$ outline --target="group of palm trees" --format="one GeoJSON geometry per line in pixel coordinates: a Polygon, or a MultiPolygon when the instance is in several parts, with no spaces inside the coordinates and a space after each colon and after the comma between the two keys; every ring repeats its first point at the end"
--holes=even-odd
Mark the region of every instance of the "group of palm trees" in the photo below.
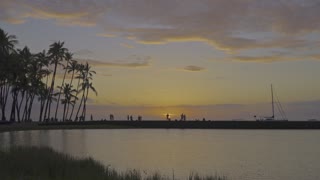
{"type": "Polygon", "coordinates": [[[16,49],[15,47],[18,43],[17,39],[15,35],[10,35],[0,28],[0,113],[2,121],[21,122],[30,122],[33,109],[33,105],[36,100],[39,106],[36,106],[38,110],[40,122],[57,121],[59,119],[63,121],[84,121],[86,118],[86,110],[89,91],[93,91],[96,95],[97,93],[92,84],[92,79],[95,72],[91,68],[88,63],[82,64],[73,59],[73,54],[68,51],[64,46],[64,42],[57,41],[51,44],[48,51],[43,51],[35,54],[31,53],[29,48],[26,46],[22,49],[16,49]],[[61,85],[56,85],[57,74],[63,74],[61,85]],[[61,104],[63,108],[63,112],[58,118],[59,105],[61,104]]]}

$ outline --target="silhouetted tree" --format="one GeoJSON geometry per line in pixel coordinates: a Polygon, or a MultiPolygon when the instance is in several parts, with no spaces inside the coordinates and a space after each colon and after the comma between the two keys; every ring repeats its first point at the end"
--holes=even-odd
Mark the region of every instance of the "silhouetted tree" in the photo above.
{"type": "MultiPolygon", "coordinates": [[[[56,75],[58,65],[61,65],[61,62],[64,58],[67,51],[67,49],[62,46],[64,46],[64,42],[57,41],[59,42],[54,42],[54,43],[50,45],[50,48],[48,52],[51,63],[52,64],[54,65],[53,76],[52,75],[51,85],[49,91],[49,92],[45,109],[45,117],[50,118],[50,115],[51,101],[53,94],[56,75]]],[[[57,103],[59,103],[58,101],[57,103]]]]}
{"type": "Polygon", "coordinates": [[[0,102],[1,114],[1,118],[3,121],[6,120],[6,107],[9,94],[10,90],[10,81],[11,75],[10,68],[10,59],[13,58],[13,53],[15,53],[15,51],[14,47],[18,42],[15,35],[10,35],[0,28],[0,102]]]}
{"type": "Polygon", "coordinates": [[[68,69],[69,61],[73,60],[72,59],[72,53],[66,52],[65,54],[65,58],[64,58],[66,62],[66,65],[62,65],[64,66],[64,71],[65,69],[62,81],[60,88],[58,88],[59,90],[58,99],[57,103],[58,102],[56,105],[55,116],[55,120],[57,117],[57,113],[58,111],[60,98],[61,94],[62,88],[64,85],[65,80],[67,72],[68,72],[68,69]]]}
{"type": "Polygon", "coordinates": [[[31,53],[30,49],[26,46],[22,49],[15,50],[15,46],[18,42],[15,36],[7,33],[0,29],[0,110],[1,120],[6,120],[6,109],[11,106],[10,117],[10,121],[15,122],[26,122],[30,121],[34,102],[38,100],[40,105],[39,112],[39,121],[48,120],[50,116],[52,102],[56,100],[55,95],[59,95],[55,110],[55,120],[59,109],[59,103],[64,104],[62,120],[71,119],[78,96],[82,91],[82,96],[77,115],[78,116],[79,111],[82,107],[81,115],[85,117],[88,95],[90,90],[97,92],[92,85],[92,75],[96,73],[91,70],[90,64],[82,65],[78,64],[77,61],[72,60],[72,55],[64,46],[64,42],[56,42],[50,45],[48,53],[44,50],[39,53],[31,53]],[[57,70],[62,66],[64,66],[64,73],[61,86],[58,86],[59,92],[54,92],[57,70]],[[69,84],[65,83],[66,74],[71,74],[71,79],[69,84]],[[74,78],[78,78],[77,89],[73,89],[73,82],[74,78]],[[69,117],[70,104],[72,107],[71,113],[69,117]],[[11,104],[6,103],[10,97],[11,104]],[[65,65],[61,64],[65,59],[65,65]],[[62,95],[63,99],[59,100],[62,95]]]}

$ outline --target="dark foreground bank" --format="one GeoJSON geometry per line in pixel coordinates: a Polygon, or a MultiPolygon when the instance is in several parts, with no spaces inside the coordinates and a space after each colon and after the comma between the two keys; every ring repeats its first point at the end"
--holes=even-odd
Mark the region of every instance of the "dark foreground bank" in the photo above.
{"type": "MultiPolygon", "coordinates": [[[[16,147],[6,150],[0,150],[0,180],[18,180],[22,179],[27,180],[39,179],[43,180],[114,180],[169,180],[176,179],[173,173],[170,177],[157,172],[155,173],[142,173],[137,170],[129,170],[125,172],[119,172],[109,167],[106,167],[91,158],[77,159],[67,155],[56,152],[51,149],[42,147],[43,148],[35,147],[16,147]]],[[[215,175],[213,176],[201,176],[196,173],[191,173],[187,179],[192,180],[227,180],[227,177],[215,175]]]]}

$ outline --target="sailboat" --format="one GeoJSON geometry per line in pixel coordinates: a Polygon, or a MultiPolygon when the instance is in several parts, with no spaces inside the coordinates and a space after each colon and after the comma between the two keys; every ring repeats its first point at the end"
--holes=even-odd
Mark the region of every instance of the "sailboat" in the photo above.
{"type": "MultiPolygon", "coordinates": [[[[274,102],[275,104],[274,97],[274,93],[273,86],[271,83],[271,98],[272,102],[271,100],[272,108],[272,116],[259,118],[260,119],[255,119],[258,121],[271,121],[275,120],[275,112],[274,108],[275,108],[274,102]]],[[[276,101],[276,105],[277,107],[281,116],[283,116],[278,120],[284,121],[288,121],[288,118],[287,120],[286,115],[279,100],[276,95],[277,103],[276,101]]],[[[257,117],[255,116],[254,116],[255,118],[257,117]]]]}

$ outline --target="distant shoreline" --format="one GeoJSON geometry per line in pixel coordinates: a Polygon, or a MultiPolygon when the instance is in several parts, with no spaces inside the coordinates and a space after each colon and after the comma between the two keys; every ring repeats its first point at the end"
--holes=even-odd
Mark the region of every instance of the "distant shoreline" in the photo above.
{"type": "Polygon", "coordinates": [[[320,129],[320,121],[163,121],[118,121],[94,121],[72,122],[58,122],[40,123],[36,122],[26,123],[18,123],[0,122],[0,132],[13,131],[36,130],[43,130],[66,129],[147,129],[145,128],[152,129],[320,129]]]}

